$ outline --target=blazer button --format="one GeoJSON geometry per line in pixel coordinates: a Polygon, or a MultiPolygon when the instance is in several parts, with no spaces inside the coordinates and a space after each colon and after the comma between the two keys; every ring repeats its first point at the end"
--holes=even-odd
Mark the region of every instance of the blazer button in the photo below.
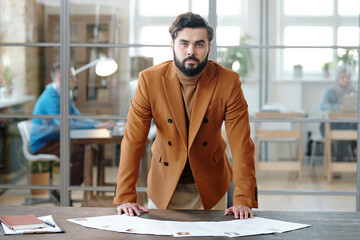
{"type": "Polygon", "coordinates": [[[168,123],[172,123],[173,122],[172,119],[168,119],[168,123]]]}
{"type": "Polygon", "coordinates": [[[169,165],[168,162],[164,162],[164,165],[167,166],[169,165]]]}
{"type": "Polygon", "coordinates": [[[171,146],[172,146],[172,144],[169,140],[168,142],[168,145],[171,146]]]}
{"type": "Polygon", "coordinates": [[[206,118],[204,118],[203,120],[203,124],[204,122],[205,124],[209,122],[210,121],[206,118]]]}
{"type": "Polygon", "coordinates": [[[208,143],[205,141],[205,143],[204,141],[202,145],[205,146],[203,147],[207,146],[208,143]]]}

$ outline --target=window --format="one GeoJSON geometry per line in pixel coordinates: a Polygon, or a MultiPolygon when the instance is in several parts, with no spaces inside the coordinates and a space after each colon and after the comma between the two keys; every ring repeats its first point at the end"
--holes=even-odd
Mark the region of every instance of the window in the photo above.
{"type": "Polygon", "coordinates": [[[305,79],[311,76],[321,77],[321,67],[327,62],[333,62],[337,65],[336,54],[341,54],[344,50],[333,48],[331,46],[347,46],[356,48],[359,43],[359,31],[358,24],[359,2],[351,0],[321,0],[317,1],[307,0],[303,1],[279,0],[278,10],[280,14],[280,19],[278,32],[279,38],[278,44],[291,47],[298,46],[310,47],[323,46],[328,46],[329,48],[318,49],[310,48],[304,48],[300,51],[296,48],[289,48],[284,50],[276,57],[279,64],[277,74],[277,78],[282,78],[292,76],[293,65],[300,64],[303,66],[303,75],[305,79]]]}
{"type": "MultiPolygon", "coordinates": [[[[359,27],[358,17],[360,5],[359,0],[165,0],[94,0],[90,1],[69,0],[69,9],[60,8],[60,0],[13,1],[1,0],[0,9],[0,187],[18,193],[31,188],[25,178],[23,164],[25,160],[21,153],[21,142],[16,123],[25,119],[31,119],[35,102],[50,81],[50,69],[55,60],[67,64],[65,57],[69,54],[70,61],[77,68],[85,65],[104,55],[115,59],[119,67],[115,74],[107,77],[95,76],[92,67],[78,74],[78,82],[73,94],[75,104],[83,115],[75,116],[63,111],[58,115],[44,117],[48,119],[60,118],[66,146],[62,148],[60,168],[57,169],[54,186],[62,191],[87,193],[82,185],[69,185],[65,180],[70,174],[69,169],[62,171],[71,161],[67,153],[71,148],[67,130],[67,123],[74,119],[92,118],[96,120],[114,120],[123,123],[126,119],[128,109],[135,90],[139,71],[173,58],[168,30],[170,24],[179,13],[192,11],[205,17],[217,32],[210,58],[239,73],[244,94],[248,103],[252,135],[257,121],[270,128],[280,127],[289,128],[296,124],[301,125],[301,156],[295,156],[303,161],[298,172],[303,179],[297,182],[294,172],[257,172],[261,204],[260,209],[280,210],[284,207],[293,210],[302,210],[299,206],[267,205],[272,202],[288,200],[289,190],[295,193],[291,198],[302,202],[313,201],[331,205],[334,198],[342,198],[337,208],[320,207],[325,210],[360,210],[358,183],[360,173],[355,173],[356,167],[350,169],[354,172],[345,173],[340,181],[330,184],[323,177],[323,154],[321,146],[323,138],[320,126],[325,122],[329,124],[342,121],[354,127],[360,120],[354,112],[350,118],[324,120],[325,114],[320,108],[324,92],[332,86],[335,78],[334,65],[350,58],[353,65],[351,83],[356,87],[359,83],[358,75],[359,27]],[[286,112],[301,112],[301,118],[278,117],[270,120],[257,118],[256,113],[263,110],[286,112]],[[309,148],[316,141],[314,156],[321,160],[308,161],[309,148]],[[321,69],[328,64],[332,67],[327,75],[321,69]],[[70,18],[69,27],[59,20],[70,18]],[[69,31],[69,42],[61,33],[69,31]],[[9,183],[19,185],[14,191],[9,183]]],[[[261,159],[271,163],[274,159],[292,164],[294,149],[294,142],[278,144],[272,143],[259,146],[261,159]]],[[[100,150],[113,180],[116,173],[120,151],[119,147],[107,146],[100,150]]],[[[90,188],[94,192],[106,192],[111,199],[113,188],[105,185],[97,185],[90,188]]],[[[354,167],[356,158],[348,148],[346,158],[354,167]]],[[[142,174],[142,187],[146,187],[146,168],[142,174]]],[[[70,97],[69,90],[62,87],[62,96],[70,97]]],[[[0,193],[0,204],[4,198],[0,193]]],[[[142,201],[146,201],[146,197],[142,196],[142,201]]]]}

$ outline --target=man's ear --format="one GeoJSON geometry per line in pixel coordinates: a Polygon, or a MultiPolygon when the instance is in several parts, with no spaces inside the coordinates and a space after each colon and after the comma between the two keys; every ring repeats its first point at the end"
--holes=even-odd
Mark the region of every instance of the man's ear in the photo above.
{"type": "Polygon", "coordinates": [[[171,49],[171,50],[175,50],[172,48],[174,48],[173,44],[174,46],[174,40],[172,40],[170,41],[171,49]]]}
{"type": "Polygon", "coordinates": [[[59,87],[61,83],[61,78],[59,73],[56,78],[55,82],[59,87]]]}
{"type": "Polygon", "coordinates": [[[212,45],[213,44],[209,43],[209,54],[211,51],[212,45]]]}

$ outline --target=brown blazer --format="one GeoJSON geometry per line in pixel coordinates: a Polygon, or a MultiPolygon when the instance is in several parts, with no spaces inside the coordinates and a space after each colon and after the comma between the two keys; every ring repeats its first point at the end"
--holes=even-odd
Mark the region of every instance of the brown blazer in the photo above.
{"type": "Polygon", "coordinates": [[[247,104],[242,91],[238,74],[225,68],[210,60],[199,80],[195,94],[189,129],[189,137],[187,133],[184,105],[179,80],[175,71],[173,61],[168,61],[145,70],[139,74],[138,86],[136,90],[129,110],[125,133],[121,146],[121,155],[117,178],[117,183],[113,204],[121,204],[127,202],[136,202],[136,185],[140,161],[152,119],[156,125],[156,138],[152,146],[152,159],[148,177],[147,194],[159,209],[167,208],[178,182],[188,157],[198,191],[205,209],[211,209],[224,195],[228,191],[232,178],[235,184],[233,200],[233,205],[244,205],[250,207],[257,207],[257,188],[254,164],[254,146],[250,136],[250,130],[247,104]],[[221,134],[221,128],[224,120],[226,131],[232,154],[233,164],[233,169],[225,153],[226,144],[221,134]]]}

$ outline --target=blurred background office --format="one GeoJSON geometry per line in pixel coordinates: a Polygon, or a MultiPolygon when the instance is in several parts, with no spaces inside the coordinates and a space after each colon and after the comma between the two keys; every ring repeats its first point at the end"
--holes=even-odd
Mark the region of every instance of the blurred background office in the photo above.
{"type": "MultiPolygon", "coordinates": [[[[50,190],[59,190],[62,197],[59,204],[79,206],[111,206],[111,198],[119,159],[121,138],[131,98],[136,87],[138,73],[144,69],[172,58],[168,28],[175,16],[183,12],[192,11],[205,17],[217,31],[210,58],[239,73],[244,93],[249,106],[252,137],[257,144],[256,161],[259,190],[259,210],[270,210],[360,211],[358,159],[357,152],[352,150],[352,161],[337,162],[336,141],[355,141],[358,145],[357,126],[359,119],[356,107],[349,111],[338,111],[333,114],[320,110],[324,92],[333,85],[336,75],[336,67],[346,65],[351,77],[349,81],[356,96],[353,105],[358,106],[357,92],[359,81],[359,28],[360,0],[119,0],[0,0],[0,204],[20,205],[33,203],[26,201],[29,197],[48,200],[50,190]],[[60,115],[45,115],[40,117],[61,119],[60,158],[36,160],[26,153],[26,138],[19,132],[18,123],[34,118],[33,109],[37,99],[51,80],[50,71],[54,62],[60,62],[62,78],[69,80],[68,68],[73,65],[77,71],[78,83],[71,92],[69,82],[62,85],[60,91],[62,102],[60,115]],[[70,186],[70,142],[74,139],[98,150],[98,154],[89,153],[91,166],[84,170],[88,179],[80,186],[70,186]],[[69,121],[78,118],[90,118],[100,121],[114,120],[118,125],[107,133],[101,132],[102,136],[80,137],[84,132],[70,132],[69,121]],[[115,62],[118,67],[113,74],[102,74],[99,64],[108,59],[111,65],[115,62]],[[337,122],[348,123],[355,127],[347,132],[335,132],[328,126],[337,122]],[[69,100],[70,96],[82,115],[78,116],[69,114],[69,100]],[[39,182],[32,182],[31,178],[40,173],[48,174],[39,182]],[[335,172],[341,173],[340,178],[332,178],[335,172]],[[319,130],[323,122],[324,134],[319,130]]],[[[157,133],[151,132],[144,152],[138,187],[139,201],[146,201],[146,176],[151,155],[150,146],[157,133]]],[[[54,204],[50,199],[47,204],[54,204]]]]}

